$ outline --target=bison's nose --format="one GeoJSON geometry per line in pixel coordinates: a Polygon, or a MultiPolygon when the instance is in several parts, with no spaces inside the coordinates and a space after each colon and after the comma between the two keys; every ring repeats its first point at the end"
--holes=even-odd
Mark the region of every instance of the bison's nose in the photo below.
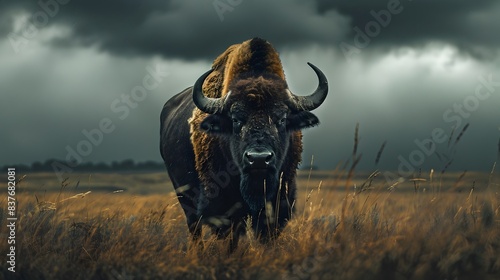
{"type": "Polygon", "coordinates": [[[253,168],[267,168],[273,159],[274,155],[274,153],[268,150],[260,150],[250,149],[245,152],[245,157],[244,157],[247,164],[248,164],[253,168]]]}

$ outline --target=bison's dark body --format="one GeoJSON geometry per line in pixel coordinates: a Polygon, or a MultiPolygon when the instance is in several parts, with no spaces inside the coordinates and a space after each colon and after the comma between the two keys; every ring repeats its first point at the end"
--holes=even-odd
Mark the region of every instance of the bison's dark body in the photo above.
{"type": "Polygon", "coordinates": [[[296,193],[296,171],[302,150],[301,129],[319,124],[317,118],[308,112],[321,104],[326,96],[327,86],[325,77],[316,67],[312,66],[321,81],[316,93],[306,98],[295,96],[289,92],[278,56],[270,44],[263,40],[256,38],[231,47],[214,62],[213,69],[205,74],[191,87],[171,98],[165,105],[161,114],[161,153],[182,207],[186,215],[189,228],[195,239],[201,234],[201,224],[209,224],[215,233],[222,237],[231,232],[231,250],[237,245],[239,235],[244,232],[244,221],[250,216],[256,236],[263,241],[277,235],[291,217],[296,193]]]}
{"type": "Polygon", "coordinates": [[[197,202],[201,193],[200,182],[195,166],[195,158],[193,148],[190,139],[190,129],[187,121],[191,116],[195,106],[192,100],[192,86],[173,97],[165,104],[161,113],[161,134],[160,151],[166,166],[171,181],[178,194],[178,198],[181,205],[185,212],[190,230],[193,231],[199,219],[197,207],[197,202]]]}
{"type": "MultiPolygon", "coordinates": [[[[219,236],[226,236],[231,229],[242,233],[242,223],[251,212],[249,206],[244,201],[239,188],[241,179],[241,175],[229,156],[224,156],[230,153],[226,148],[230,146],[223,139],[219,139],[220,150],[214,151],[213,166],[219,168],[212,170],[209,176],[214,180],[207,192],[206,187],[201,184],[195,165],[193,146],[190,140],[190,129],[187,121],[190,117],[195,106],[192,100],[192,88],[188,88],[175,96],[166,103],[161,113],[161,152],[170,178],[177,192],[179,201],[185,213],[190,231],[195,235],[200,235],[201,224],[209,224],[219,236]]],[[[295,173],[289,178],[285,177],[286,182],[282,179],[281,195],[274,198],[278,200],[268,201],[274,205],[279,205],[278,214],[268,218],[273,220],[277,218],[278,223],[271,228],[280,230],[290,218],[296,192],[295,173]]],[[[268,236],[268,227],[264,210],[251,214],[254,230],[264,241],[268,236]]]]}
{"type": "MultiPolygon", "coordinates": [[[[161,113],[161,152],[170,178],[178,194],[179,200],[187,218],[187,222],[191,232],[196,233],[195,229],[199,229],[202,223],[211,224],[219,234],[226,234],[232,223],[228,223],[229,219],[235,221],[241,221],[248,212],[248,207],[244,204],[239,188],[239,174],[235,176],[234,169],[228,164],[232,160],[222,156],[222,149],[213,153],[218,155],[211,159],[217,162],[212,165],[221,167],[217,170],[212,170],[211,176],[215,179],[211,190],[212,194],[205,192],[206,186],[202,186],[195,165],[195,157],[192,144],[190,140],[190,128],[187,120],[191,117],[193,111],[196,107],[192,100],[192,86],[175,96],[166,103],[161,113]],[[237,211],[230,212],[233,207],[237,211]],[[218,221],[222,224],[215,225],[218,221]]],[[[226,145],[220,142],[221,146],[226,145]]]]}

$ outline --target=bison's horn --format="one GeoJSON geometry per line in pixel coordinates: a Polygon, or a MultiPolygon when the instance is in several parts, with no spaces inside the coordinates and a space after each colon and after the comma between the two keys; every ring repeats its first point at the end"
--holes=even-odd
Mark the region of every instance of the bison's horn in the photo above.
{"type": "Polygon", "coordinates": [[[216,113],[222,109],[222,100],[218,98],[210,98],[205,96],[203,92],[203,84],[208,75],[212,73],[213,69],[211,69],[198,78],[193,87],[193,101],[196,106],[202,111],[206,113],[212,114],[216,113]]]}
{"type": "Polygon", "coordinates": [[[324,101],[327,95],[328,91],[328,82],[326,77],[321,70],[314,65],[308,62],[307,64],[313,69],[317,76],[319,81],[318,86],[314,93],[308,96],[297,96],[289,92],[291,97],[291,101],[289,105],[292,110],[303,111],[310,111],[315,109],[319,107],[324,101]]]}

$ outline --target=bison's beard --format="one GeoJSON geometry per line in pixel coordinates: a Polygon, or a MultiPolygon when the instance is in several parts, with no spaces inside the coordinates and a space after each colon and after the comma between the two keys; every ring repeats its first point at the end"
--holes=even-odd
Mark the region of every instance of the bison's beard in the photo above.
{"type": "Polygon", "coordinates": [[[277,172],[264,172],[261,171],[257,172],[251,172],[242,175],[240,186],[241,193],[244,200],[248,205],[251,211],[255,214],[264,208],[266,202],[270,202],[274,200],[276,196],[279,183],[279,180],[277,172]]]}

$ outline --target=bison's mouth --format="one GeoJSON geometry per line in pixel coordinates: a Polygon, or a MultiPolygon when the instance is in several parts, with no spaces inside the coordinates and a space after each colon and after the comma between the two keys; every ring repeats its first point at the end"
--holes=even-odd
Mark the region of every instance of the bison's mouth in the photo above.
{"type": "Polygon", "coordinates": [[[272,175],[276,173],[276,168],[273,166],[269,166],[271,167],[247,167],[243,168],[243,173],[248,175],[249,176],[257,178],[255,179],[262,178],[266,179],[267,176],[272,175]]]}
{"type": "Polygon", "coordinates": [[[272,173],[272,168],[249,168],[245,170],[252,176],[264,176],[268,173],[272,173]]]}

